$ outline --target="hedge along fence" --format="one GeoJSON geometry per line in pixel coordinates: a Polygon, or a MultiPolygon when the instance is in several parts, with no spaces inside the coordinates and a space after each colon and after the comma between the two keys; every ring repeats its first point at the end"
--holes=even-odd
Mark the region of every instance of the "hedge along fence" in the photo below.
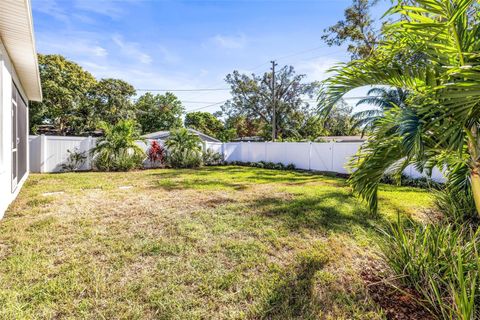
{"type": "MultiPolygon", "coordinates": [[[[297,169],[316,171],[324,171],[340,173],[348,173],[347,164],[349,160],[358,150],[362,143],[358,142],[265,142],[231,142],[227,143],[203,142],[203,150],[210,149],[223,155],[226,162],[258,162],[262,161],[286,164],[294,164],[297,169]]],[[[96,138],[88,137],[54,136],[30,136],[30,167],[32,172],[40,172],[44,173],[61,171],[69,155],[68,150],[72,151],[85,152],[86,160],[80,170],[90,170],[92,165],[90,151],[96,145],[96,138]]],[[[405,169],[404,173],[413,178],[419,178],[424,175],[410,166],[405,169]]],[[[441,182],[445,180],[440,170],[435,169],[432,176],[433,180],[441,182]]],[[[138,141],[138,145],[146,152],[152,140],[138,141]]],[[[144,164],[149,167],[148,159],[144,164]]]]}

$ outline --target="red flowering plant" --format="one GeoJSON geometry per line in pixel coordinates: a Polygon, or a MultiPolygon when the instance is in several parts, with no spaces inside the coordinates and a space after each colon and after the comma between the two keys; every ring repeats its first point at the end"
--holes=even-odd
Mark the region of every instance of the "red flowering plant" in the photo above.
{"type": "Polygon", "coordinates": [[[165,150],[163,146],[156,141],[152,141],[148,150],[147,153],[149,161],[153,164],[157,164],[158,163],[159,165],[163,164],[165,156],[165,150]]]}

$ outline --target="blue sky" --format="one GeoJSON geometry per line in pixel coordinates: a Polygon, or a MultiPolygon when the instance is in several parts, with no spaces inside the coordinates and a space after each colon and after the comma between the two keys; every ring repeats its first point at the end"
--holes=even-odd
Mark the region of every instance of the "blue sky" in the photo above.
{"type": "MultiPolygon", "coordinates": [[[[123,79],[139,89],[172,89],[227,88],[223,80],[226,74],[236,70],[261,73],[268,69],[270,60],[277,59],[280,66],[287,64],[293,65],[299,73],[306,73],[309,80],[323,80],[326,70],[337,62],[349,60],[345,48],[327,46],[321,41],[322,30],[342,18],[344,10],[352,0],[279,0],[275,1],[249,0],[238,1],[134,0],[32,0],[32,4],[38,53],[59,53],[78,63],[98,78],[111,77],[123,79]]],[[[183,100],[187,110],[194,110],[228,99],[229,91],[209,91],[205,92],[174,92],[183,100]]],[[[201,110],[213,112],[219,109],[219,104],[201,110]]],[[[386,6],[382,5],[376,10],[378,15],[386,6]]],[[[350,95],[361,95],[365,91],[356,91],[350,95]]]]}

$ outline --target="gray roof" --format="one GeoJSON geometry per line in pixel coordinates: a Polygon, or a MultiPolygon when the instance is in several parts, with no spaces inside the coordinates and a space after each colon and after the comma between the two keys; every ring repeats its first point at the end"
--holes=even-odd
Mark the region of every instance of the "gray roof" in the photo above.
{"type": "Polygon", "coordinates": [[[366,136],[321,136],[316,139],[316,141],[341,142],[362,142],[366,141],[368,137],[366,136]]]}
{"type": "MultiPolygon", "coordinates": [[[[170,131],[159,131],[151,133],[142,136],[143,138],[148,139],[153,139],[164,140],[168,138],[170,134],[170,131]]],[[[221,142],[221,141],[215,138],[205,134],[199,131],[189,128],[187,128],[188,131],[195,134],[200,137],[201,140],[208,142],[221,142]]]]}

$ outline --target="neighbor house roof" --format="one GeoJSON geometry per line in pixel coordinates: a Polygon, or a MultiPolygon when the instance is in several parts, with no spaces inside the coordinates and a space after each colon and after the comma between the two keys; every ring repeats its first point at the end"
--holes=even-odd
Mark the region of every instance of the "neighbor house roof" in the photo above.
{"type": "Polygon", "coordinates": [[[362,142],[366,141],[367,137],[368,136],[321,136],[316,139],[316,141],[339,142],[362,142]]]}
{"type": "Polygon", "coordinates": [[[0,38],[5,48],[28,99],[35,101],[41,101],[42,97],[41,85],[38,67],[37,53],[36,51],[30,0],[1,0],[0,11],[0,38]]]}
{"type": "MultiPolygon", "coordinates": [[[[148,139],[157,139],[164,140],[168,138],[171,132],[167,131],[158,131],[156,132],[150,133],[142,136],[143,138],[148,139]]],[[[188,131],[195,134],[200,137],[203,141],[212,142],[220,142],[220,140],[193,129],[187,128],[188,131]]]]}

